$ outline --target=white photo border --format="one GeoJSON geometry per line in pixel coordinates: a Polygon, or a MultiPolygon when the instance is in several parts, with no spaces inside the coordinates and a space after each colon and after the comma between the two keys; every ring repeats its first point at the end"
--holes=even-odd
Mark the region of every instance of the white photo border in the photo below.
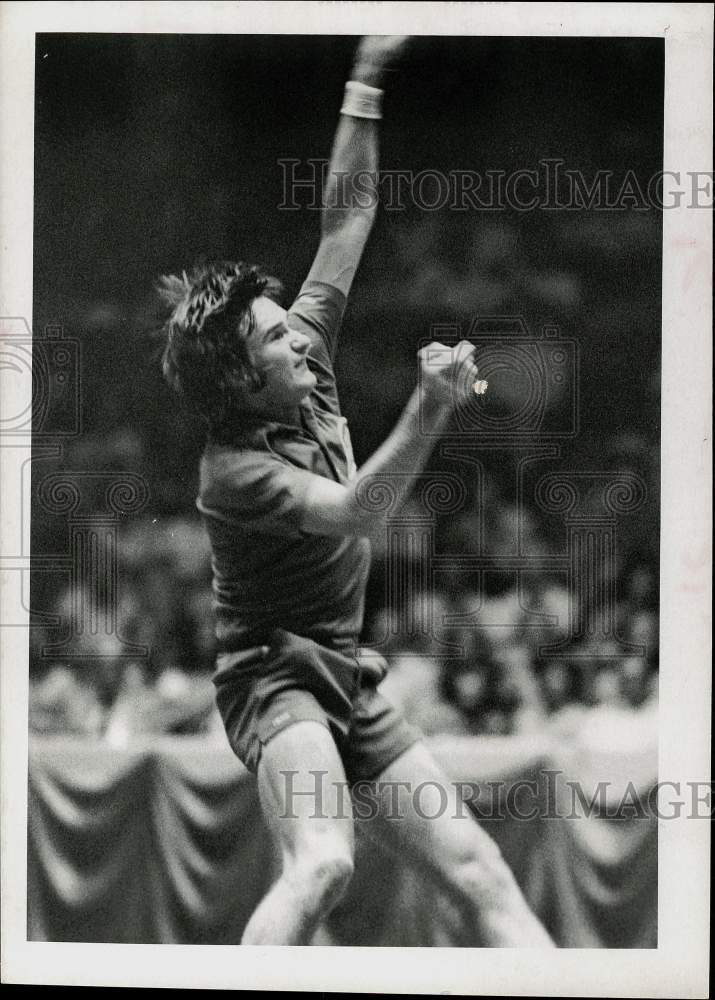
{"type": "MultiPolygon", "coordinates": [[[[0,679],[2,698],[2,978],[5,983],[205,988],[596,997],[705,997],[708,993],[709,889],[709,823],[685,818],[659,822],[659,948],[647,950],[562,950],[545,954],[520,950],[506,957],[497,950],[370,948],[285,948],[276,962],[275,949],[207,946],[64,944],[26,941],[28,630],[3,629],[0,679]]],[[[597,36],[664,37],[665,43],[664,170],[712,172],[713,4],[489,3],[120,3],[35,3],[0,4],[0,275],[0,316],[32,316],[34,59],[36,32],[115,32],[315,34],[405,33],[426,35],[597,36]]],[[[659,773],[662,781],[709,781],[711,676],[710,664],[711,530],[712,212],[683,206],[663,212],[662,423],[660,729],[659,773]]],[[[2,505],[3,530],[14,515],[10,485],[5,481],[2,505]]],[[[13,414],[28,404],[9,392],[4,404],[13,414]]]]}

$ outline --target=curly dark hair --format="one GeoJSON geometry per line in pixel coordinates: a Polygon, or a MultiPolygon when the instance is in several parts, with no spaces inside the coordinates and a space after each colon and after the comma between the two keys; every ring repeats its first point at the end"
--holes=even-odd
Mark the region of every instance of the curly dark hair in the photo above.
{"type": "Polygon", "coordinates": [[[161,276],[157,284],[157,292],[172,311],[164,326],[166,344],[162,359],[162,368],[165,379],[186,401],[191,410],[204,420],[212,436],[221,438],[239,414],[236,388],[241,385],[260,390],[265,381],[251,362],[246,340],[253,328],[252,301],[262,295],[281,303],[283,287],[277,278],[243,262],[221,261],[196,265],[189,274],[161,276]]]}

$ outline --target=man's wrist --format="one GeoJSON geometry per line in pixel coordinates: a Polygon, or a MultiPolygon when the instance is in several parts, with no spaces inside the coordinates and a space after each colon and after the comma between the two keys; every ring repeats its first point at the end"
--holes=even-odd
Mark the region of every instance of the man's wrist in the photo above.
{"type": "Polygon", "coordinates": [[[359,118],[378,120],[382,118],[382,101],[383,93],[382,89],[366,85],[359,81],[350,80],[346,83],[343,102],[340,110],[341,114],[359,118]]]}
{"type": "Polygon", "coordinates": [[[437,398],[423,389],[416,388],[407,403],[406,412],[411,418],[417,420],[421,427],[431,430],[438,430],[449,422],[453,409],[453,401],[442,398],[437,398]]]}
{"type": "Polygon", "coordinates": [[[382,89],[384,85],[386,72],[385,67],[363,60],[358,60],[354,65],[350,77],[351,80],[382,89]]]}

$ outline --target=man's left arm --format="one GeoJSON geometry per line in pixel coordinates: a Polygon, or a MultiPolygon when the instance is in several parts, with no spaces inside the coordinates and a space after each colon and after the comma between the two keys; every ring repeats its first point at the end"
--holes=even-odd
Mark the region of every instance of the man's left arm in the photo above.
{"type": "Polygon", "coordinates": [[[375,218],[377,209],[378,121],[381,115],[380,106],[385,76],[405,47],[408,36],[366,36],[359,44],[341,112],[332,150],[321,218],[321,241],[307,280],[326,283],[338,289],[347,297],[375,218]]]}

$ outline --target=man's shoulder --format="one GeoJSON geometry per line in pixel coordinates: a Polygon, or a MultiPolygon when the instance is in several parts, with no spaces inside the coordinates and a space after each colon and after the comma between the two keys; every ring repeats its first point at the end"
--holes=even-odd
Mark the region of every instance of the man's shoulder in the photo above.
{"type": "Polygon", "coordinates": [[[339,403],[333,366],[334,357],[337,347],[338,334],[347,300],[345,295],[337,288],[324,282],[307,280],[303,285],[299,294],[288,311],[288,322],[310,338],[311,348],[308,357],[308,364],[316,378],[316,384],[311,395],[317,407],[339,413],[339,403]]]}
{"type": "Polygon", "coordinates": [[[308,474],[305,470],[295,467],[273,451],[256,448],[221,445],[207,446],[201,461],[199,493],[197,500],[198,509],[204,515],[256,533],[298,535],[302,513],[306,502],[308,474]]]}
{"type": "Polygon", "coordinates": [[[327,283],[310,279],[305,281],[297,297],[288,310],[288,322],[310,337],[313,344],[313,356],[329,366],[336,350],[338,333],[347,301],[346,296],[336,287],[327,283]],[[324,350],[325,357],[319,357],[324,350]]]}
{"type": "Polygon", "coordinates": [[[274,453],[266,447],[261,447],[259,442],[226,444],[207,442],[200,460],[200,489],[201,493],[229,490],[234,491],[253,482],[273,466],[278,460],[274,453]]]}
{"type": "Polygon", "coordinates": [[[289,314],[303,309],[310,310],[316,308],[331,308],[338,311],[340,319],[347,303],[347,298],[343,292],[335,286],[327,282],[315,280],[309,278],[303,284],[296,298],[288,310],[289,314]]]}

